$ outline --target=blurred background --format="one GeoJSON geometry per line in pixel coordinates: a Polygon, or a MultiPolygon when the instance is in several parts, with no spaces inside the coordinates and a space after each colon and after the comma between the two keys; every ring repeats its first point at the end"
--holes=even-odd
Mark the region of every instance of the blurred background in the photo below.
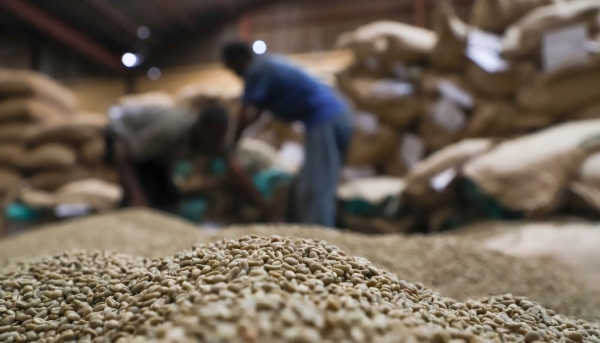
{"type": "MultiPolygon", "coordinates": [[[[184,108],[197,114],[216,105],[226,110],[231,123],[236,123],[245,82],[221,64],[221,47],[229,41],[247,41],[255,55],[284,54],[298,67],[342,96],[351,105],[353,133],[335,201],[337,227],[367,233],[421,233],[446,231],[489,220],[576,222],[597,220],[600,208],[600,179],[597,150],[600,134],[600,5],[599,1],[392,0],[297,1],[251,0],[145,0],[125,1],[103,0],[0,0],[0,182],[4,211],[3,234],[10,235],[54,221],[122,208],[124,182],[116,165],[107,160],[106,134],[112,106],[147,110],[184,108]]],[[[303,150],[305,127],[300,123],[283,123],[267,116],[248,128],[232,152],[276,218],[284,218],[294,181],[308,153],[303,150]]],[[[209,227],[265,221],[257,208],[226,179],[223,164],[202,156],[171,164],[173,182],[181,195],[175,215],[209,227]]]]}

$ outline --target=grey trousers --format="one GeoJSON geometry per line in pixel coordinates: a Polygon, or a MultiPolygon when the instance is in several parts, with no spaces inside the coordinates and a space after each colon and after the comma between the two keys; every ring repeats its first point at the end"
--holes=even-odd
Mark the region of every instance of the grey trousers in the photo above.
{"type": "Polygon", "coordinates": [[[320,225],[334,228],[336,220],[336,194],[342,167],[346,157],[352,135],[352,121],[350,113],[341,113],[328,121],[316,126],[307,129],[305,135],[305,162],[296,180],[292,199],[294,212],[294,216],[299,223],[306,224],[320,225]]]}

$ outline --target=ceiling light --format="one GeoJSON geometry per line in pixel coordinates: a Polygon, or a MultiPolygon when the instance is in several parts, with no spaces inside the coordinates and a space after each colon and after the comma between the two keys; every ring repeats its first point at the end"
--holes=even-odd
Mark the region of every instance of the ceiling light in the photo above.
{"type": "Polygon", "coordinates": [[[267,46],[265,42],[261,40],[258,40],[254,42],[252,47],[254,52],[257,54],[264,54],[267,50],[267,46]]]}
{"type": "Polygon", "coordinates": [[[135,54],[131,53],[124,53],[122,57],[122,62],[126,67],[131,68],[136,66],[139,64],[140,60],[135,54]]]}
{"type": "Polygon", "coordinates": [[[142,26],[138,28],[137,32],[138,38],[143,40],[148,38],[150,35],[150,30],[149,28],[145,26],[142,26]]]}
{"type": "Polygon", "coordinates": [[[161,74],[161,72],[159,68],[153,67],[148,70],[148,77],[152,80],[154,81],[160,78],[161,74]]]}

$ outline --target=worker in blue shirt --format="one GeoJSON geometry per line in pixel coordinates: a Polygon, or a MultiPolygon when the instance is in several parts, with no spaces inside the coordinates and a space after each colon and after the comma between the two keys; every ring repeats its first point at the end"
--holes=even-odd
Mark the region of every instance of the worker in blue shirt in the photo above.
{"type": "Polygon", "coordinates": [[[292,192],[292,205],[293,220],[302,223],[334,227],[336,218],[336,193],[341,171],[349,146],[352,134],[352,124],[349,106],[336,91],[292,64],[282,56],[272,55],[255,56],[248,44],[241,42],[228,43],[222,50],[223,63],[246,81],[242,99],[242,106],[236,136],[236,141],[240,138],[244,129],[257,120],[264,111],[270,112],[275,118],[289,123],[299,121],[305,125],[305,158],[303,167],[299,174],[292,192]]]}

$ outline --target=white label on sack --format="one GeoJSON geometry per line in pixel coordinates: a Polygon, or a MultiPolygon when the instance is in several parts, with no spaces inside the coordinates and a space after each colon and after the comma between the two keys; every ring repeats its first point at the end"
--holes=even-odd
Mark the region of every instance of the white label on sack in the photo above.
{"type": "Polygon", "coordinates": [[[438,90],[443,97],[463,107],[468,109],[472,108],[474,104],[474,100],[472,96],[468,92],[451,82],[446,80],[441,80],[437,85],[438,90]]]}
{"type": "Polygon", "coordinates": [[[367,113],[363,112],[356,114],[354,118],[354,122],[355,126],[359,128],[364,132],[368,134],[374,134],[378,132],[379,126],[379,120],[375,115],[367,113]]]}
{"type": "Polygon", "coordinates": [[[509,68],[509,64],[504,60],[500,57],[499,53],[492,50],[487,49],[473,46],[467,46],[466,51],[466,56],[472,61],[476,64],[482,69],[489,73],[498,73],[507,71],[509,68]]]}
{"type": "Polygon", "coordinates": [[[457,132],[461,130],[466,126],[467,122],[467,118],[462,108],[458,106],[450,100],[444,98],[440,98],[435,103],[432,115],[433,121],[437,124],[445,129],[450,132],[457,132]]]}
{"type": "Polygon", "coordinates": [[[291,167],[292,170],[295,171],[299,169],[304,162],[305,156],[305,151],[303,146],[296,142],[288,141],[283,143],[280,149],[278,154],[281,161],[285,164],[291,167]]]}
{"type": "Polygon", "coordinates": [[[542,53],[543,59],[544,71],[548,73],[554,72],[568,67],[587,64],[589,62],[587,27],[585,24],[578,24],[564,28],[552,30],[545,33],[543,37],[542,53]]]}
{"type": "Polygon", "coordinates": [[[73,204],[63,204],[57,205],[54,209],[54,213],[57,218],[61,218],[78,217],[89,215],[91,211],[91,207],[87,204],[79,203],[75,203],[73,204]]]}
{"type": "Polygon", "coordinates": [[[409,70],[404,63],[399,62],[395,62],[393,66],[393,71],[396,78],[401,80],[405,80],[409,78],[410,78],[410,74],[409,70]]]}
{"type": "Polygon", "coordinates": [[[477,29],[471,29],[468,34],[465,55],[482,69],[489,73],[496,73],[508,70],[509,64],[499,56],[502,50],[502,40],[501,36],[477,29]]]}
{"type": "Polygon", "coordinates": [[[380,66],[379,59],[376,57],[372,56],[365,58],[365,65],[368,70],[373,71],[379,69],[379,64],[380,66]]]}
{"type": "Polygon", "coordinates": [[[385,79],[379,81],[374,84],[371,89],[371,96],[379,98],[391,98],[407,96],[413,94],[414,88],[412,84],[407,82],[398,81],[390,79],[385,79]]]}
{"type": "Polygon", "coordinates": [[[372,166],[348,166],[343,168],[342,172],[342,176],[343,180],[348,181],[365,178],[370,178],[376,176],[376,169],[372,166]]]}
{"type": "Polygon", "coordinates": [[[403,137],[399,151],[399,156],[406,166],[410,168],[422,160],[425,155],[426,148],[425,143],[423,139],[417,135],[410,133],[406,133],[403,137]]]}
{"type": "Polygon", "coordinates": [[[437,174],[430,180],[430,184],[431,188],[438,192],[443,192],[452,181],[457,176],[457,172],[455,168],[450,168],[437,174]]]}
{"type": "Polygon", "coordinates": [[[587,51],[595,54],[600,53],[600,41],[597,41],[589,40],[586,45],[586,49],[587,51]]]}
{"type": "Polygon", "coordinates": [[[469,31],[467,39],[467,45],[470,46],[493,51],[499,53],[502,51],[502,37],[499,35],[478,29],[473,29],[469,31]]]}

